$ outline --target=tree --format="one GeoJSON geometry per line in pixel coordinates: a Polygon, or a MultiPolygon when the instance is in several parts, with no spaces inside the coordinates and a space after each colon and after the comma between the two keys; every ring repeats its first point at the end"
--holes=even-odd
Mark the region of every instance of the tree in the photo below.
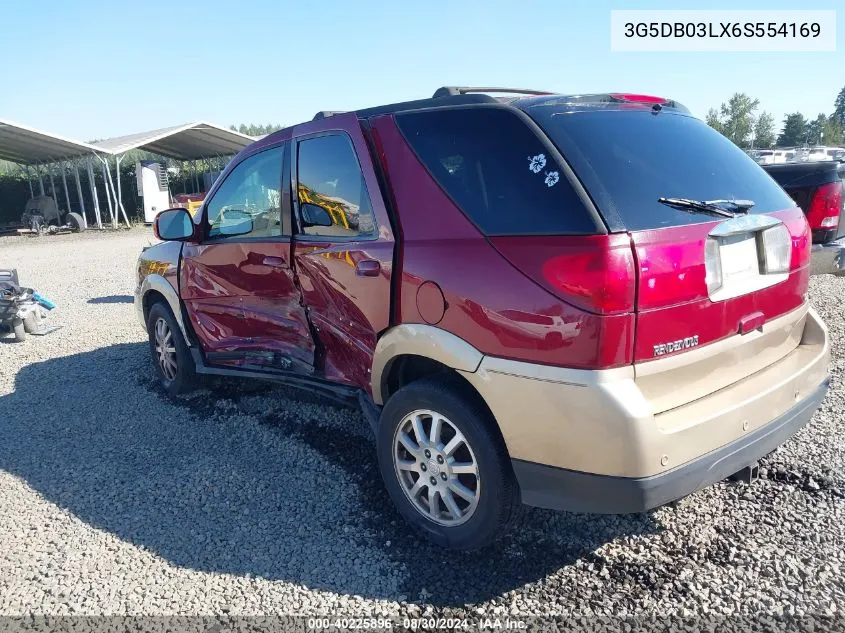
{"type": "Polygon", "coordinates": [[[823,129],[828,120],[827,115],[820,113],[815,120],[810,121],[807,125],[807,129],[806,142],[811,145],[817,145],[822,144],[823,129]]]}
{"type": "Polygon", "coordinates": [[[743,93],[735,93],[727,103],[722,103],[718,111],[712,108],[707,113],[706,122],[715,129],[739,146],[744,147],[749,146],[755,124],[754,112],[759,105],[759,101],[743,93]]]}
{"type": "Polygon", "coordinates": [[[729,100],[727,104],[722,104],[720,109],[724,135],[740,147],[748,147],[754,124],[754,112],[759,105],[759,100],[753,99],[744,93],[735,93],[729,100]]]}
{"type": "Polygon", "coordinates": [[[799,111],[786,116],[784,120],[783,129],[778,137],[777,142],[778,146],[799,146],[803,144],[807,136],[808,126],[806,119],[799,111]]]}
{"type": "Polygon", "coordinates": [[[719,114],[716,109],[710,108],[707,114],[706,119],[706,123],[720,133],[724,134],[724,128],[720,119],[719,114]]]}
{"type": "Polygon", "coordinates": [[[834,115],[827,117],[821,129],[822,135],[822,141],[824,145],[832,146],[838,146],[845,143],[845,136],[843,133],[843,128],[834,115]]]}
{"type": "Polygon", "coordinates": [[[776,138],[773,116],[769,113],[764,111],[758,118],[754,126],[754,145],[759,148],[770,148],[774,146],[776,138]]]}
{"type": "Polygon", "coordinates": [[[282,129],[284,126],[280,124],[275,124],[269,123],[265,125],[255,124],[249,124],[231,125],[229,129],[251,136],[256,137],[263,136],[282,129]]]}
{"type": "Polygon", "coordinates": [[[834,107],[834,112],[832,117],[838,124],[841,129],[845,129],[845,87],[838,94],[835,100],[834,107]]]}

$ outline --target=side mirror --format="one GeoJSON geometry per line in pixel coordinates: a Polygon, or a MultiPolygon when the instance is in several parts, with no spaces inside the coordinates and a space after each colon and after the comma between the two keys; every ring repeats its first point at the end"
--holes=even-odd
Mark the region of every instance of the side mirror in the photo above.
{"type": "Polygon", "coordinates": [[[168,241],[185,241],[191,239],[194,234],[194,224],[188,211],[183,208],[175,208],[161,212],[155,217],[154,224],[154,232],[156,237],[161,240],[168,241]]]}
{"type": "Polygon", "coordinates": [[[300,213],[304,226],[323,226],[325,227],[332,226],[334,223],[329,213],[325,208],[315,204],[309,203],[304,203],[300,205],[300,213]]]}
{"type": "Polygon", "coordinates": [[[211,238],[225,236],[236,236],[248,234],[253,231],[254,224],[252,216],[243,210],[235,209],[223,210],[215,224],[211,226],[208,236],[211,238]]]}

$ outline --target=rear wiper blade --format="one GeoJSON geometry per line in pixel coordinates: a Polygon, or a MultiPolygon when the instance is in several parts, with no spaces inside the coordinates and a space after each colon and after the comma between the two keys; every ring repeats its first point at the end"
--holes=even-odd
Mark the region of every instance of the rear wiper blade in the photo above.
{"type": "Polygon", "coordinates": [[[734,201],[728,200],[700,201],[682,198],[672,198],[660,197],[658,202],[677,209],[689,211],[696,211],[722,217],[733,218],[737,216],[739,212],[748,210],[754,204],[752,201],[738,200],[734,201]],[[737,210],[736,212],[723,208],[721,204],[729,204],[737,210]]]}
{"type": "Polygon", "coordinates": [[[711,200],[703,201],[707,204],[721,207],[724,205],[728,205],[740,212],[746,212],[756,204],[753,200],[745,200],[741,199],[737,200],[725,200],[720,199],[716,200],[711,200]]]}

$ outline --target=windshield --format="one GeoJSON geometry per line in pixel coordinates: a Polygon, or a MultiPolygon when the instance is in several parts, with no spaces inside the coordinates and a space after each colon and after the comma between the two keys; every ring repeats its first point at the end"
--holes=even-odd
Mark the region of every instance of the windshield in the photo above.
{"type": "Polygon", "coordinates": [[[612,231],[641,230],[712,221],[712,216],[684,211],[658,202],[658,198],[683,198],[695,200],[753,200],[755,204],[749,213],[766,213],[793,207],[794,203],[757,163],[742,150],[703,122],[690,116],[668,112],[621,110],[560,113],[551,107],[538,106],[527,110],[560,149],[584,184],[612,231]]]}

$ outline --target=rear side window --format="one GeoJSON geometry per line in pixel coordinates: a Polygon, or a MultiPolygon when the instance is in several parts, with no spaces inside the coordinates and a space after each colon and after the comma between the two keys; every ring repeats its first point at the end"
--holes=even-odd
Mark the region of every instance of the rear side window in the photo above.
{"type": "Polygon", "coordinates": [[[412,148],[432,176],[476,226],[486,235],[592,234],[596,232],[595,223],[557,164],[537,136],[513,113],[501,108],[474,108],[409,113],[397,115],[397,124],[412,148]]]}
{"type": "Polygon", "coordinates": [[[766,213],[793,207],[793,202],[756,162],[730,141],[703,122],[690,116],[665,112],[655,114],[649,110],[612,110],[560,113],[549,107],[539,106],[527,110],[561,150],[599,208],[612,230],[641,230],[714,221],[712,216],[673,209],[658,202],[659,197],[672,197],[699,200],[753,200],[755,204],[750,213],[766,213]]]}

